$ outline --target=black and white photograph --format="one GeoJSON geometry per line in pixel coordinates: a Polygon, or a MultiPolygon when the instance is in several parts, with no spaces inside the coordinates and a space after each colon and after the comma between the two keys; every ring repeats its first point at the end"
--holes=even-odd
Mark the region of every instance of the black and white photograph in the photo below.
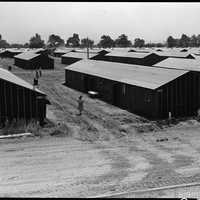
{"type": "Polygon", "coordinates": [[[200,199],[200,2],[61,2],[2,2],[0,4],[0,197],[30,198],[34,197],[59,198],[179,198],[184,199],[193,198],[200,199]]]}

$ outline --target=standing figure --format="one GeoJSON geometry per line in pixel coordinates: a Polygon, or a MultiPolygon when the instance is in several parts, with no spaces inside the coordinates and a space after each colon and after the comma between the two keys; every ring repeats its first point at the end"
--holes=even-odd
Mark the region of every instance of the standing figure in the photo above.
{"type": "Polygon", "coordinates": [[[79,115],[81,115],[84,107],[83,106],[84,100],[83,102],[82,96],[79,96],[78,101],[77,99],[78,105],[79,115]]]}
{"type": "Polygon", "coordinates": [[[8,66],[8,71],[11,71],[12,70],[12,66],[8,66]]]}
{"type": "Polygon", "coordinates": [[[36,79],[39,79],[39,73],[37,69],[36,72],[36,79]]]}
{"type": "Polygon", "coordinates": [[[34,88],[38,86],[38,80],[35,76],[33,82],[33,89],[36,89],[34,88]]]}
{"type": "Polygon", "coordinates": [[[39,75],[41,78],[42,74],[42,70],[40,66],[39,71],[39,75]]]}

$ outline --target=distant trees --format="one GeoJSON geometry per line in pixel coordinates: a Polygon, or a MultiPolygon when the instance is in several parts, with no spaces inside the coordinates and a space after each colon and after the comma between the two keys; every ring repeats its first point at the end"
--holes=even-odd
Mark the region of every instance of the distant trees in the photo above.
{"type": "Polygon", "coordinates": [[[151,48],[157,47],[158,48],[164,47],[167,45],[164,43],[157,43],[151,42],[153,43],[145,43],[144,47],[151,48]]]}
{"type": "Polygon", "coordinates": [[[65,41],[65,40],[60,37],[59,35],[53,34],[49,35],[48,40],[46,45],[45,44],[44,40],[42,40],[40,35],[37,33],[32,37],[30,39],[28,43],[22,44],[16,43],[10,44],[5,40],[3,39],[1,33],[0,36],[0,48],[41,48],[45,47],[45,46],[49,49],[53,50],[60,46],[73,47],[87,47],[88,43],[90,48],[97,47],[101,48],[124,47],[128,47],[132,46],[142,48],[143,47],[150,47],[148,48],[157,47],[164,47],[166,46],[170,48],[177,47],[187,48],[188,47],[200,47],[200,34],[195,35],[195,34],[189,36],[185,34],[182,34],[180,38],[175,38],[172,36],[168,36],[165,42],[155,43],[151,43],[146,43],[144,39],[139,37],[135,38],[132,45],[132,42],[129,40],[127,35],[123,34],[119,35],[116,39],[111,38],[111,36],[107,35],[103,35],[100,37],[100,41],[95,44],[94,41],[90,37],[87,42],[87,38],[82,38],[80,41],[79,34],[75,33],[65,41]]]}
{"type": "Polygon", "coordinates": [[[94,42],[94,41],[88,38],[85,38],[81,39],[81,45],[79,46],[83,47],[83,48],[88,46],[89,48],[93,48],[94,42]]]}
{"type": "Polygon", "coordinates": [[[24,45],[22,44],[14,43],[9,45],[11,46],[9,47],[14,48],[24,48],[24,45]]]}
{"type": "Polygon", "coordinates": [[[140,47],[138,48],[144,47],[145,43],[145,40],[144,39],[136,38],[135,37],[134,43],[134,47],[140,47]]]}
{"type": "Polygon", "coordinates": [[[7,41],[2,39],[2,35],[0,33],[0,48],[8,48],[10,46],[8,42],[7,41]]]}
{"type": "Polygon", "coordinates": [[[107,48],[111,48],[115,46],[114,41],[109,35],[103,35],[102,37],[101,35],[101,40],[100,41],[97,45],[98,47],[107,48]]]}
{"type": "Polygon", "coordinates": [[[197,39],[196,35],[192,35],[190,39],[190,43],[189,46],[194,47],[198,46],[198,37],[197,39]]]}
{"type": "Polygon", "coordinates": [[[45,46],[44,40],[42,40],[40,35],[36,33],[35,36],[31,37],[29,45],[30,48],[41,48],[45,46]]]}
{"type": "Polygon", "coordinates": [[[181,38],[179,40],[179,46],[182,47],[188,47],[190,44],[190,36],[189,38],[186,34],[182,34],[181,38]]]}
{"type": "Polygon", "coordinates": [[[74,32],[73,36],[68,38],[66,42],[66,46],[69,47],[79,47],[80,46],[80,42],[79,35],[75,33],[74,32]]]}
{"type": "Polygon", "coordinates": [[[167,41],[167,47],[171,48],[176,46],[176,40],[171,36],[168,37],[166,43],[167,41]]]}
{"type": "Polygon", "coordinates": [[[130,40],[128,40],[128,38],[125,34],[121,34],[115,41],[115,46],[118,47],[130,47],[132,44],[130,40]]]}
{"type": "Polygon", "coordinates": [[[195,34],[194,36],[194,34],[190,37],[185,34],[182,34],[180,38],[176,38],[176,39],[171,36],[168,37],[166,43],[167,43],[167,47],[184,47],[182,48],[187,47],[199,47],[200,45],[200,34],[196,36],[195,34]]]}
{"type": "Polygon", "coordinates": [[[25,43],[24,46],[24,48],[29,48],[29,43],[25,43]]]}
{"type": "Polygon", "coordinates": [[[64,41],[60,36],[53,34],[52,33],[49,37],[47,45],[49,47],[53,47],[64,46],[64,41]]]}

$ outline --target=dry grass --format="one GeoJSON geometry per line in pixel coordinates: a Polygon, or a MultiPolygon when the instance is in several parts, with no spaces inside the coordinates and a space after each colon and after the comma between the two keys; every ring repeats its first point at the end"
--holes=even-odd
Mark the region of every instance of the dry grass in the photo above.
{"type": "Polygon", "coordinates": [[[27,123],[25,120],[21,119],[19,120],[13,120],[12,122],[8,123],[6,123],[5,127],[1,129],[0,130],[2,135],[9,135],[21,133],[28,132],[33,133],[33,135],[38,136],[40,135],[40,132],[39,131],[41,127],[40,126],[35,120],[31,120],[31,121],[27,123]]]}
{"type": "Polygon", "coordinates": [[[72,133],[70,128],[65,124],[64,123],[62,124],[58,124],[55,126],[51,128],[49,128],[49,135],[54,136],[71,136],[71,132],[72,133]]]}

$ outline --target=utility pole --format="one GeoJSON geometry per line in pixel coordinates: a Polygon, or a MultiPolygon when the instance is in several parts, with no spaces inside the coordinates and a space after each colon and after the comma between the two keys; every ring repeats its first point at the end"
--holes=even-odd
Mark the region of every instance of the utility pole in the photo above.
{"type": "Polygon", "coordinates": [[[89,41],[87,36],[87,59],[89,59],[89,41]]]}

